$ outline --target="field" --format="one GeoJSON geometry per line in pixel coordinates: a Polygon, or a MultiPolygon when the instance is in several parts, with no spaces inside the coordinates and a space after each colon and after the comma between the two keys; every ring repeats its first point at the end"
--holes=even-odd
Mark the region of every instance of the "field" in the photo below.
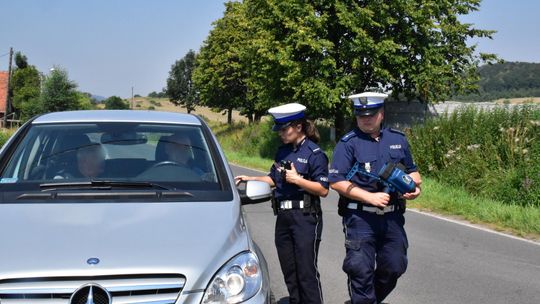
{"type": "MultiPolygon", "coordinates": [[[[177,106],[172,103],[166,98],[159,98],[139,97],[134,98],[135,109],[147,110],[152,108],[159,111],[175,112],[182,113],[187,113],[186,108],[179,106],[177,106]]],[[[213,121],[223,123],[227,122],[227,115],[225,112],[221,113],[206,107],[202,107],[198,106],[192,114],[194,114],[202,116],[209,121],[213,121]]],[[[239,114],[239,111],[233,110],[233,121],[238,122],[247,122],[247,119],[239,114]]]]}
{"type": "Polygon", "coordinates": [[[524,98],[519,98],[503,99],[499,99],[494,102],[497,104],[540,104],[540,97],[528,97],[524,98]]]}

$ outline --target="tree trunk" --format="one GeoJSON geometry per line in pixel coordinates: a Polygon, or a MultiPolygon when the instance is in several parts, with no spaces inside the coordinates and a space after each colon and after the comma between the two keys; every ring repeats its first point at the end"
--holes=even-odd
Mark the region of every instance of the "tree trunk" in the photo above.
{"type": "Polygon", "coordinates": [[[232,125],[232,113],[233,109],[232,108],[228,108],[227,119],[227,123],[230,125],[232,125]]]}
{"type": "Polygon", "coordinates": [[[345,127],[345,119],[342,111],[337,111],[334,118],[335,133],[336,139],[338,139],[342,137],[345,133],[346,132],[345,127]]]}

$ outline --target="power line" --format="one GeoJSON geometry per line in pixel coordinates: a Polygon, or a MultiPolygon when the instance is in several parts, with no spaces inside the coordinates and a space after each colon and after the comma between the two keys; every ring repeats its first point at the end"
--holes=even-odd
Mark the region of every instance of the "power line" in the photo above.
{"type": "Polygon", "coordinates": [[[0,57],[2,57],[6,56],[10,54],[10,52],[7,52],[7,53],[0,55],[0,57]]]}

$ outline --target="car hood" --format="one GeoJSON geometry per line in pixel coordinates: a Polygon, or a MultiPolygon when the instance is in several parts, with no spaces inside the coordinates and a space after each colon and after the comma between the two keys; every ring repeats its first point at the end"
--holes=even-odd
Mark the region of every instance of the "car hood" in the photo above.
{"type": "Polygon", "coordinates": [[[124,203],[0,204],[0,241],[2,245],[0,252],[0,279],[61,276],[83,276],[129,274],[182,274],[187,278],[184,291],[205,289],[215,272],[231,257],[249,248],[249,242],[238,205],[231,202],[195,202],[189,203],[124,203]],[[99,264],[90,266],[87,262],[88,258],[99,258],[99,264]]]}

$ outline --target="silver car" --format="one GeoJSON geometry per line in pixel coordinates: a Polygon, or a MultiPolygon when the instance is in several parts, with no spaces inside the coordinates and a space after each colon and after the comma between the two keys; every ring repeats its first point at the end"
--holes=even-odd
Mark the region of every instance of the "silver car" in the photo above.
{"type": "Polygon", "coordinates": [[[235,186],[232,173],[214,135],[202,120],[193,115],[148,111],[104,111],[52,112],[35,118],[18,130],[0,150],[0,303],[136,304],[201,303],[268,303],[272,301],[267,266],[263,256],[251,238],[241,208],[241,203],[256,203],[270,199],[271,190],[265,183],[249,182],[240,192],[235,186]]]}

